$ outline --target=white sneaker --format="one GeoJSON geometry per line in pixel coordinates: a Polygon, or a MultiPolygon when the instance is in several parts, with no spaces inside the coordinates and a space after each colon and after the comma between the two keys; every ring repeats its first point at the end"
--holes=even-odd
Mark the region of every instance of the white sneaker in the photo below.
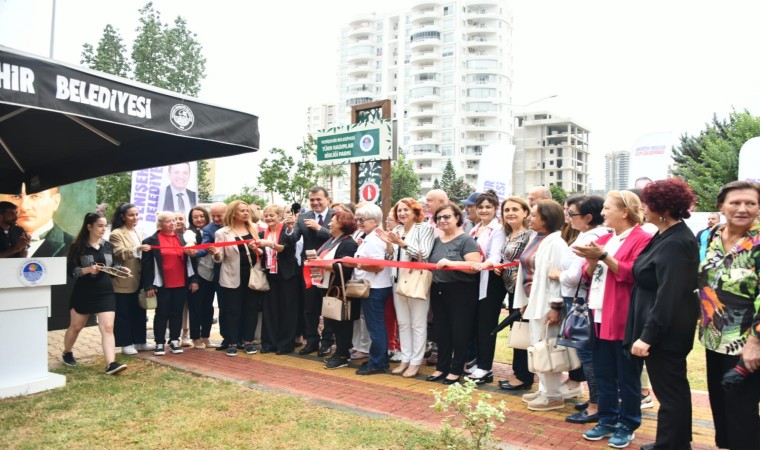
{"type": "Polygon", "coordinates": [[[654,407],[654,403],[651,394],[646,395],[648,396],[642,397],[640,409],[649,409],[654,407]]]}
{"type": "Polygon", "coordinates": [[[561,409],[565,406],[564,400],[561,399],[557,400],[551,400],[544,395],[540,394],[532,401],[528,402],[527,407],[529,410],[536,411],[548,411],[552,410],[561,409]]]}
{"type": "Polygon", "coordinates": [[[559,391],[562,396],[565,400],[584,396],[583,395],[583,388],[580,383],[574,388],[570,387],[567,381],[561,384],[559,391]]]}
{"type": "Polygon", "coordinates": [[[489,374],[489,371],[487,371],[483,369],[479,369],[475,366],[472,368],[475,370],[470,371],[469,374],[468,378],[473,379],[479,379],[484,377],[489,374]]]}
{"type": "Polygon", "coordinates": [[[529,393],[523,394],[521,398],[523,402],[528,403],[534,400],[540,396],[540,392],[538,391],[537,391],[529,393]]]}
{"type": "Polygon", "coordinates": [[[478,365],[474,365],[469,368],[470,369],[465,368],[464,372],[469,374],[473,374],[477,371],[479,370],[477,366],[478,365]]]}
{"type": "Polygon", "coordinates": [[[403,358],[401,352],[397,350],[393,350],[392,352],[391,350],[391,355],[389,361],[394,363],[398,362],[402,362],[403,358]]]}
{"type": "Polygon", "coordinates": [[[138,352],[134,345],[128,345],[130,346],[126,346],[122,347],[122,354],[127,355],[136,355],[138,352]]]}
{"type": "Polygon", "coordinates": [[[156,349],[156,345],[149,343],[144,343],[140,344],[134,344],[134,348],[139,351],[152,351],[156,349]]]}

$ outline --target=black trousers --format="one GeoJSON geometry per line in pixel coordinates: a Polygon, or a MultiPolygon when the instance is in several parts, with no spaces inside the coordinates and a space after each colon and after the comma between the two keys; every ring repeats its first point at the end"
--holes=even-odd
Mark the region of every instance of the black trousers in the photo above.
{"type": "Polygon", "coordinates": [[[495,352],[496,342],[497,336],[490,333],[498,324],[504,298],[506,297],[507,292],[501,277],[495,275],[492,271],[489,275],[486,297],[477,302],[476,328],[477,356],[477,367],[487,371],[491,371],[495,352]]]}
{"type": "Polygon", "coordinates": [[[353,331],[354,320],[350,320],[338,321],[330,319],[324,319],[325,327],[329,326],[334,333],[336,349],[334,356],[345,358],[350,358],[350,349],[352,345],[353,331]]]}
{"type": "MultiPolygon", "coordinates": [[[[303,335],[307,345],[312,346],[316,346],[320,341],[320,335],[318,330],[321,313],[323,290],[315,286],[304,290],[304,330],[303,335]]],[[[321,337],[321,342],[323,346],[331,346],[335,341],[334,334],[331,325],[331,321],[325,320],[323,324],[324,325],[321,337]]]]}
{"type": "Polygon", "coordinates": [[[690,449],[692,438],[692,408],[690,387],[687,376],[686,354],[672,352],[652,347],[649,351],[649,356],[645,359],[652,387],[660,404],[658,414],[656,439],[654,448],[671,450],[690,449]]]}
{"type": "MultiPolygon", "coordinates": [[[[513,349],[513,354],[512,367],[515,377],[522,382],[532,386],[536,375],[528,370],[528,365],[527,350],[519,349],[513,349]]],[[[515,294],[513,292],[508,294],[508,310],[511,315],[515,310],[513,303],[515,294]]]]}
{"type": "Polygon", "coordinates": [[[474,336],[474,320],[477,310],[479,286],[477,282],[465,282],[437,283],[433,282],[430,293],[431,308],[433,312],[435,333],[438,346],[438,354],[437,371],[458,375],[463,375],[467,354],[467,349],[474,336]]]}
{"type": "Polygon", "coordinates": [[[277,350],[283,352],[292,352],[294,348],[298,318],[298,297],[301,287],[297,277],[285,280],[277,274],[268,276],[270,288],[269,294],[262,302],[262,327],[261,341],[262,349],[277,350]]]}
{"type": "Polygon", "coordinates": [[[138,292],[129,294],[121,293],[115,293],[116,304],[114,328],[115,346],[122,347],[137,344],[146,344],[146,324],[147,312],[139,306],[138,299],[138,292]]]}
{"type": "Polygon", "coordinates": [[[226,327],[227,334],[223,336],[225,341],[229,345],[234,345],[240,341],[253,342],[258,320],[258,313],[261,301],[264,293],[253,290],[247,287],[247,283],[243,283],[239,288],[223,288],[225,301],[226,327]]]}
{"type": "Polygon", "coordinates": [[[166,330],[168,321],[170,341],[179,340],[182,324],[182,315],[185,302],[187,301],[189,290],[187,286],[175,288],[169,288],[159,287],[157,291],[158,298],[154,318],[154,334],[156,345],[162,345],[166,343],[166,330]]]}
{"type": "Polygon", "coordinates": [[[209,338],[212,324],[213,316],[214,283],[201,278],[199,282],[199,289],[194,293],[190,293],[188,302],[189,316],[189,324],[190,338],[194,340],[202,338],[209,338]]]}
{"type": "MultiPolygon", "coordinates": [[[[760,373],[756,372],[748,376],[742,383],[729,390],[725,390],[720,383],[723,375],[737,365],[739,356],[728,355],[706,350],[706,360],[708,391],[715,430],[716,445],[720,448],[727,448],[733,450],[755,450],[760,449],[760,421],[758,405],[760,401],[760,373]]],[[[652,380],[653,371],[647,360],[650,378],[652,380]]],[[[653,386],[659,400],[659,394],[653,382],[653,386]]]]}

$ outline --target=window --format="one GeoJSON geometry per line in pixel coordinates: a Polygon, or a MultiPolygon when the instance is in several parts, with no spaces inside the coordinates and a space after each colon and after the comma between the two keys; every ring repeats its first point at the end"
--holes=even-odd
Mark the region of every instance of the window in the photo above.
{"type": "Polygon", "coordinates": [[[445,131],[441,133],[441,138],[442,142],[453,142],[454,138],[454,131],[448,130],[450,131],[445,131]]]}
{"type": "Polygon", "coordinates": [[[452,73],[448,73],[443,75],[443,81],[442,81],[444,85],[449,85],[454,83],[454,76],[452,73]]]}
{"type": "Polygon", "coordinates": [[[443,43],[452,43],[454,40],[454,34],[453,32],[443,33],[443,40],[442,38],[443,43]]]}
{"type": "Polygon", "coordinates": [[[451,116],[444,116],[446,117],[442,117],[440,122],[442,128],[451,128],[453,124],[453,120],[451,116]]]}
{"type": "Polygon", "coordinates": [[[454,89],[452,86],[451,88],[447,88],[443,89],[442,96],[443,100],[450,100],[454,98],[454,89]]]}
{"type": "Polygon", "coordinates": [[[442,145],[441,148],[441,156],[447,157],[451,157],[453,154],[453,145],[449,144],[447,145],[442,145]]]}
{"type": "Polygon", "coordinates": [[[442,53],[442,57],[449,57],[454,55],[454,48],[453,46],[449,46],[449,47],[444,48],[442,53]]]}
{"type": "Polygon", "coordinates": [[[445,71],[452,71],[454,68],[454,61],[453,59],[449,59],[442,62],[442,70],[445,71]]]}
{"type": "Polygon", "coordinates": [[[421,87],[410,90],[410,98],[418,98],[433,95],[440,95],[440,88],[436,87],[421,87]]]}
{"type": "Polygon", "coordinates": [[[440,39],[440,32],[436,31],[421,31],[423,32],[416,33],[410,37],[411,42],[421,42],[428,39],[440,39]]]}
{"type": "Polygon", "coordinates": [[[441,109],[442,113],[453,113],[454,111],[454,103],[450,102],[448,103],[446,103],[442,104],[441,109]]]}
{"type": "Polygon", "coordinates": [[[484,98],[497,97],[497,90],[490,88],[473,88],[467,90],[467,97],[484,98]]]}

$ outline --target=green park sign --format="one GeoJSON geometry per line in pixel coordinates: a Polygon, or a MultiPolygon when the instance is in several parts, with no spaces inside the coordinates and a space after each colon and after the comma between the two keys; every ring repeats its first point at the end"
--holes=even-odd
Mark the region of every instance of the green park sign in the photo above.
{"type": "Polygon", "coordinates": [[[378,121],[360,123],[320,130],[316,133],[317,149],[317,165],[323,165],[341,164],[392,159],[392,120],[380,120],[378,121]]]}

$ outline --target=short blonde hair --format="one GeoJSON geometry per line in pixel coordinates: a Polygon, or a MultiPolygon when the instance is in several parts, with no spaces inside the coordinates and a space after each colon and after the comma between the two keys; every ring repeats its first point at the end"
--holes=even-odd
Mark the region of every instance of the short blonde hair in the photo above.
{"type": "MultiPolygon", "coordinates": [[[[225,212],[224,219],[224,225],[232,228],[234,224],[233,221],[234,214],[236,210],[240,205],[244,205],[248,209],[253,217],[253,212],[251,207],[245,201],[239,200],[235,200],[230,202],[225,212]]],[[[253,223],[249,220],[246,224],[247,229],[253,233],[255,229],[253,223]]]]}
{"type": "Polygon", "coordinates": [[[629,219],[632,223],[639,224],[643,223],[642,208],[640,198],[633,192],[626,190],[612,190],[607,193],[606,198],[611,200],[619,209],[627,209],[629,219]]]}
{"type": "Polygon", "coordinates": [[[175,213],[172,211],[162,211],[157,214],[156,219],[156,228],[159,229],[162,222],[167,218],[177,219],[176,218],[175,213]]]}
{"type": "Polygon", "coordinates": [[[277,216],[282,217],[283,213],[284,215],[284,210],[283,206],[274,204],[270,204],[265,207],[262,212],[265,213],[268,211],[270,211],[274,212],[277,216]]]}

